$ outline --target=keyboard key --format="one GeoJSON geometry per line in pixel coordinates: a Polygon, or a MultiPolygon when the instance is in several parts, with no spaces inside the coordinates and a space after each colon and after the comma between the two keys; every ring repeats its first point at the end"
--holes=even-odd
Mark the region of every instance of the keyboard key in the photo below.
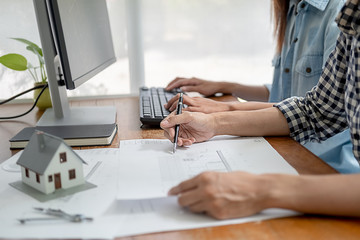
{"type": "Polygon", "coordinates": [[[147,124],[154,125],[158,126],[162,120],[170,114],[170,113],[164,106],[168,101],[181,91],[180,89],[176,89],[170,92],[166,92],[164,88],[154,88],[156,87],[149,88],[143,87],[139,89],[140,96],[139,94],[140,108],[140,119],[143,124],[147,124]]]}
{"type": "Polygon", "coordinates": [[[150,114],[151,113],[151,109],[150,106],[146,106],[148,107],[143,107],[143,112],[145,113],[149,113],[150,114]]]}

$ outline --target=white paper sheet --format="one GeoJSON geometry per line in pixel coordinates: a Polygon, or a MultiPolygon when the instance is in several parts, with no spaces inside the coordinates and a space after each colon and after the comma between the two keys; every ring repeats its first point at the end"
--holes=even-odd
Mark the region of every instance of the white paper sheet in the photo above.
{"type": "Polygon", "coordinates": [[[190,178],[204,171],[217,171],[224,172],[240,170],[255,173],[278,173],[297,174],[296,170],[287,163],[270,145],[264,138],[250,138],[218,137],[210,141],[202,143],[195,144],[187,148],[179,148],[174,155],[172,152],[172,143],[167,140],[146,139],[138,140],[126,140],[120,142],[120,157],[117,199],[138,199],[166,197],[169,189],[182,181],[190,178]]]}
{"type": "Polygon", "coordinates": [[[298,215],[300,214],[293,211],[278,209],[268,209],[258,214],[251,216],[242,218],[226,220],[217,220],[206,215],[200,214],[194,214],[185,209],[178,206],[176,197],[167,197],[165,198],[130,200],[119,200],[113,203],[113,204],[109,211],[117,215],[121,215],[126,216],[125,224],[118,224],[118,227],[116,235],[117,237],[157,232],[191,229],[206,227],[210,227],[259,221],[275,218],[280,218],[298,215]]]}
{"type": "Polygon", "coordinates": [[[116,228],[113,224],[120,221],[125,216],[115,216],[104,214],[115,199],[116,192],[118,155],[119,149],[113,149],[105,148],[103,149],[96,149],[75,151],[89,164],[84,166],[84,174],[89,182],[96,184],[96,188],[47,202],[42,203],[8,185],[12,182],[22,179],[17,167],[16,162],[21,153],[14,155],[13,157],[1,164],[0,173],[0,211],[0,238],[93,238],[112,239],[116,234],[116,228]],[[60,209],[69,213],[81,213],[87,216],[95,218],[93,222],[76,223],[72,223],[64,221],[34,222],[21,225],[17,219],[23,218],[40,217],[46,217],[46,215],[40,214],[33,210],[33,207],[53,208],[60,209]]]}
{"type": "MultiPolygon", "coordinates": [[[[216,220],[206,215],[194,214],[179,206],[176,197],[172,197],[132,200],[117,200],[117,188],[119,173],[119,163],[123,171],[133,171],[134,167],[142,168],[147,165],[129,164],[129,167],[121,163],[128,161],[124,158],[120,159],[120,149],[99,149],[83,150],[75,151],[89,163],[88,167],[84,166],[84,174],[88,177],[87,181],[96,184],[97,188],[78,193],[74,195],[42,203],[9,186],[10,182],[19,181],[21,177],[15,164],[19,156],[18,154],[0,165],[0,238],[44,238],[48,239],[53,238],[111,239],[117,237],[164,231],[188,229],[233,224],[298,215],[296,212],[278,209],[269,209],[258,214],[250,217],[221,221],[216,220]],[[47,222],[40,222],[22,225],[16,220],[20,218],[37,217],[44,217],[32,210],[33,207],[58,208],[70,213],[80,213],[94,218],[94,222],[74,223],[57,221],[47,222]]],[[[178,150],[185,152],[181,156],[207,156],[199,166],[189,160],[195,158],[181,158],[184,163],[180,166],[191,170],[185,171],[185,175],[179,175],[176,181],[193,175],[200,171],[215,169],[219,171],[228,171],[229,165],[234,171],[244,165],[246,170],[257,172],[267,170],[273,172],[296,173],[287,163],[280,159],[277,153],[261,138],[252,139],[216,138],[202,146],[197,144],[188,149],[178,150]],[[250,151],[262,151],[268,162],[254,158],[241,158],[236,156],[248,156],[250,151]],[[220,158],[218,153],[213,152],[220,149],[226,162],[220,158]],[[191,149],[195,149],[196,154],[192,153],[191,149]],[[260,163],[265,164],[258,169],[260,163]]],[[[143,154],[149,151],[165,151],[164,156],[168,156],[169,152],[172,148],[172,144],[165,140],[122,141],[122,148],[124,143],[129,143],[128,147],[135,148],[143,154]]],[[[134,173],[132,180],[136,177],[139,173],[134,173]]],[[[147,162],[150,158],[143,158],[147,162]]],[[[145,185],[140,189],[147,189],[145,185]]]]}

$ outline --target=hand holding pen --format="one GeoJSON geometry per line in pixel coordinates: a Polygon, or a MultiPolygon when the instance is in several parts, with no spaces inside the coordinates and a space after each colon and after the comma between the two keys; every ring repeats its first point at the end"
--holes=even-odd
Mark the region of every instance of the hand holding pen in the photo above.
{"type": "Polygon", "coordinates": [[[160,127],[164,130],[164,134],[167,138],[173,142],[173,154],[176,150],[177,145],[182,146],[189,146],[197,142],[201,142],[206,141],[215,135],[215,131],[217,126],[215,123],[216,116],[212,114],[206,114],[198,112],[193,112],[185,111],[182,114],[183,102],[183,96],[181,93],[180,95],[178,103],[179,106],[175,114],[173,113],[171,114],[160,123],[160,127]],[[181,124],[181,130],[179,129],[181,124]]]}
{"type": "MultiPolygon", "coordinates": [[[[178,115],[182,113],[183,103],[183,93],[180,93],[180,94],[177,106],[176,115],[178,115]]],[[[180,126],[179,124],[176,124],[175,129],[174,143],[173,148],[173,153],[175,153],[177,145],[178,138],[179,134],[179,130],[180,126]]]]}

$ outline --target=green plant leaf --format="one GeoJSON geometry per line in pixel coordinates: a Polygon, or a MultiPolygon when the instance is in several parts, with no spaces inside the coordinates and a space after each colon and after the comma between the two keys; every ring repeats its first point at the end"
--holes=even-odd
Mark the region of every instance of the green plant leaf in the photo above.
{"type": "Polygon", "coordinates": [[[43,57],[41,56],[37,50],[37,49],[30,45],[31,46],[27,46],[26,49],[32,52],[36,55],[37,55],[37,56],[39,60],[40,64],[45,64],[44,61],[43,57]]]}
{"type": "Polygon", "coordinates": [[[36,44],[28,40],[21,38],[12,38],[10,39],[16,40],[25,44],[31,47],[30,49],[26,48],[31,51],[35,50],[42,58],[43,56],[42,49],[36,44]]]}
{"type": "Polygon", "coordinates": [[[27,68],[30,69],[36,69],[29,61],[27,64],[27,68]]]}
{"type": "Polygon", "coordinates": [[[19,54],[10,53],[12,54],[7,54],[0,57],[0,63],[9,68],[13,70],[19,71],[23,71],[27,70],[27,59],[23,56],[19,54]]]}

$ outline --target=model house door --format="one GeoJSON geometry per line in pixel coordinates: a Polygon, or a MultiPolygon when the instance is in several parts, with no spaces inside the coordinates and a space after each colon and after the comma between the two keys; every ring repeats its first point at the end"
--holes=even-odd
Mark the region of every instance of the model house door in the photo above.
{"type": "Polygon", "coordinates": [[[54,180],[55,188],[56,189],[60,189],[62,187],[61,184],[61,175],[60,173],[56,173],[55,175],[54,173],[55,182],[54,180]]]}

